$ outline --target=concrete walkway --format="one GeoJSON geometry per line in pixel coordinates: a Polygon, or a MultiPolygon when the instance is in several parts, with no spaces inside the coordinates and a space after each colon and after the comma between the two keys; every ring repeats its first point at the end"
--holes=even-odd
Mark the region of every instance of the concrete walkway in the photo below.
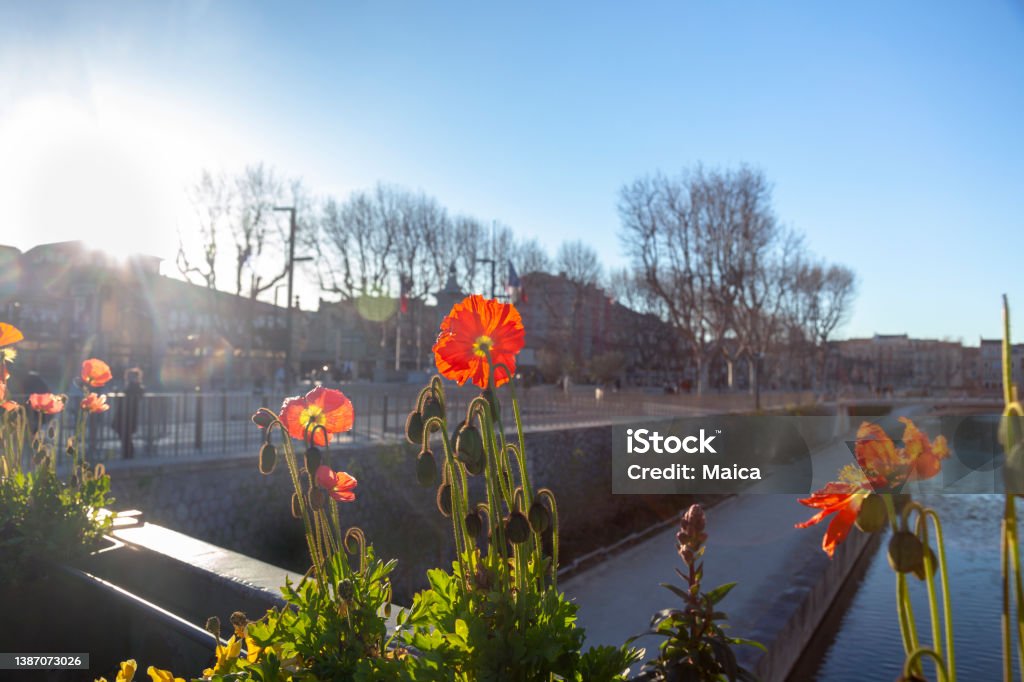
{"type": "MultiPolygon", "coordinates": [[[[748,492],[727,499],[707,510],[707,544],[704,569],[704,591],[733,580],[739,583],[719,606],[729,616],[730,634],[770,645],[799,613],[807,600],[820,601],[822,576],[836,570],[820,547],[827,522],[805,530],[794,529],[794,524],[810,517],[816,511],[797,503],[797,495],[759,494],[754,486],[748,492]]],[[[629,637],[648,630],[651,616],[661,609],[678,607],[680,600],[658,583],[683,584],[674,569],[684,567],[676,551],[675,527],[671,527],[559,584],[579,606],[579,622],[586,630],[587,645],[619,645],[629,637]]],[[[833,478],[841,467],[853,461],[849,448],[841,440],[813,454],[814,490],[833,478]]],[[[837,552],[835,562],[854,563],[864,544],[864,538],[855,530],[844,552],[837,552]]],[[[736,651],[742,663],[752,669],[763,655],[759,650],[744,646],[736,651]]],[[[662,638],[647,635],[635,643],[648,649],[648,658],[655,655],[662,638]]],[[[783,679],[777,674],[764,679],[783,679]]],[[[809,624],[810,631],[817,627],[817,622],[809,624]]],[[[828,607],[816,604],[815,611],[828,607]]]]}

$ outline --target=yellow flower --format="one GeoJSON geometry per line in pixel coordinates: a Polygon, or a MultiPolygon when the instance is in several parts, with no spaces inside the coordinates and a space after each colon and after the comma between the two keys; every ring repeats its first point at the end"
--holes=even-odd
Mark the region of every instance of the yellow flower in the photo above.
{"type": "MultiPolygon", "coordinates": [[[[224,646],[216,645],[216,663],[212,672],[219,674],[230,672],[234,664],[237,660],[241,652],[242,642],[233,635],[224,646]]],[[[206,675],[206,670],[203,674],[206,675]]]]}
{"type": "Polygon", "coordinates": [[[165,670],[158,669],[153,666],[149,666],[147,672],[153,682],[185,682],[184,678],[175,677],[172,672],[165,670]]]}
{"type": "Polygon", "coordinates": [[[247,653],[247,660],[251,663],[255,663],[261,653],[261,649],[253,638],[246,636],[245,638],[245,642],[247,653]]]}
{"type": "Polygon", "coordinates": [[[117,675],[115,682],[132,682],[138,665],[134,659],[130,659],[122,662],[120,670],[117,675]]]}

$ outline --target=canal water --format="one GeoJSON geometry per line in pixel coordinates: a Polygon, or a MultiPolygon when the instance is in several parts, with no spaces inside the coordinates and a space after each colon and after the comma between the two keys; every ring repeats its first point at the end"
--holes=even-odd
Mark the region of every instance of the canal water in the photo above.
{"type": "MultiPolygon", "coordinates": [[[[1002,604],[999,534],[1004,501],[1001,495],[962,494],[923,496],[920,501],[938,511],[943,525],[949,571],[958,680],[969,681],[1001,680],[1001,621],[1002,604]]],[[[888,564],[886,553],[888,538],[883,538],[879,549],[869,560],[848,593],[841,596],[832,610],[835,615],[823,626],[817,639],[811,643],[790,681],[896,680],[902,672],[903,652],[895,605],[895,576],[888,564]]],[[[931,641],[927,595],[922,582],[910,577],[914,613],[918,622],[918,635],[922,643],[931,641]]],[[[935,680],[934,667],[926,663],[925,672],[929,680],[935,680]]]]}

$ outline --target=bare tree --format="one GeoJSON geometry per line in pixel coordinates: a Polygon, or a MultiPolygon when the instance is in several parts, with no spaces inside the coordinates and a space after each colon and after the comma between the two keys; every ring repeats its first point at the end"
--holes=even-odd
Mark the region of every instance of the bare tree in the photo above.
{"type": "Polygon", "coordinates": [[[815,357],[813,383],[817,390],[823,390],[827,345],[834,332],[845,320],[851,312],[851,304],[856,292],[856,277],[852,270],[842,265],[829,265],[819,262],[804,262],[796,273],[795,295],[791,320],[798,328],[800,334],[810,347],[815,357]]]}
{"type": "Polygon", "coordinates": [[[598,256],[595,250],[584,242],[578,241],[564,242],[560,247],[556,259],[555,265],[558,271],[566,276],[573,283],[581,286],[596,285],[602,274],[602,267],[598,256]]]}
{"type": "Polygon", "coordinates": [[[223,174],[215,175],[205,169],[196,183],[185,192],[196,214],[199,242],[195,249],[186,243],[180,230],[178,234],[178,250],[176,258],[176,265],[183,276],[192,283],[201,283],[211,289],[216,289],[219,253],[219,244],[230,220],[233,197],[230,186],[223,174]]]}
{"type": "Polygon", "coordinates": [[[199,243],[190,247],[179,237],[179,248],[176,261],[180,272],[191,281],[198,279],[211,288],[217,288],[218,272],[231,274],[232,293],[256,298],[271,289],[287,276],[289,266],[287,250],[288,226],[273,215],[273,206],[284,204],[296,206],[298,222],[306,221],[309,205],[302,183],[298,179],[283,180],[274,169],[260,163],[247,165],[238,175],[216,174],[206,171],[188,193],[197,215],[199,243]]]}
{"type": "Polygon", "coordinates": [[[660,175],[640,179],[622,189],[619,207],[623,228],[620,236],[639,276],[659,302],[664,316],[684,338],[691,351],[697,372],[699,393],[707,389],[709,365],[713,357],[723,352],[728,336],[736,331],[735,311],[744,283],[757,263],[750,252],[761,253],[770,239],[774,224],[767,181],[760,172],[743,167],[736,171],[706,171],[701,168],[673,179],[660,175]]]}
{"type": "Polygon", "coordinates": [[[534,272],[551,272],[553,268],[551,259],[547,252],[536,239],[529,239],[518,243],[515,248],[514,260],[518,271],[521,275],[534,272]]]}

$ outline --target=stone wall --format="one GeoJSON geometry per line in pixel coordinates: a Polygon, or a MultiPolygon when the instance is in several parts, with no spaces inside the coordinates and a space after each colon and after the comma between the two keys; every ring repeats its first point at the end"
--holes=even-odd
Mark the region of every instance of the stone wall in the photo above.
{"type": "MultiPolygon", "coordinates": [[[[301,524],[290,516],[291,479],[282,460],[268,477],[258,473],[256,450],[248,457],[150,461],[140,460],[110,465],[116,509],[143,509],[146,519],[198,538],[300,572],[308,565],[301,524]]],[[[380,556],[400,559],[394,578],[397,601],[425,585],[425,569],[452,561],[451,520],[441,516],[436,507],[436,489],[418,486],[415,475],[416,447],[403,443],[339,448],[330,452],[331,465],[351,473],[359,482],[356,503],[342,505],[342,524],[362,527],[380,556]]],[[[648,512],[654,502],[648,497],[611,495],[611,426],[593,427],[530,432],[525,436],[529,468],[534,486],[552,488],[557,498],[563,542],[595,535],[595,545],[608,544],[598,536],[614,532],[623,519],[640,510],[648,512]]],[[[480,477],[471,478],[472,499],[484,501],[480,477]]],[[[661,499],[658,504],[681,506],[684,501],[661,499]]]]}

